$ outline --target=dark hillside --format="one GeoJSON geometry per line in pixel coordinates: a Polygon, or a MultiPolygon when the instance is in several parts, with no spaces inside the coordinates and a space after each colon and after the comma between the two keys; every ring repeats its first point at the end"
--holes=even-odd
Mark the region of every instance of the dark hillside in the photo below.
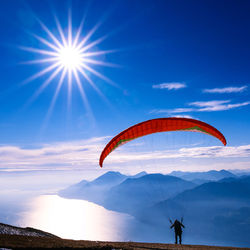
{"type": "Polygon", "coordinates": [[[238,179],[232,178],[217,182],[210,182],[185,191],[177,195],[173,198],[158,203],[146,209],[141,210],[136,216],[140,219],[151,223],[165,225],[169,224],[169,218],[179,218],[184,217],[185,224],[187,225],[186,236],[194,241],[196,237],[207,242],[213,240],[216,244],[225,245],[227,241],[231,245],[237,245],[246,246],[250,244],[249,231],[250,233],[250,176],[238,179]]]}

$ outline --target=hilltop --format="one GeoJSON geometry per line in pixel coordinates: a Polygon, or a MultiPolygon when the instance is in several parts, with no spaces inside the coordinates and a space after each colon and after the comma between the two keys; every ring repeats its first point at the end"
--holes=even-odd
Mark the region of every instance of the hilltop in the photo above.
{"type": "Polygon", "coordinates": [[[214,249],[216,250],[247,249],[249,248],[222,247],[213,246],[191,245],[179,245],[169,244],[155,243],[133,242],[130,241],[126,242],[119,242],[97,241],[77,240],[63,239],[47,232],[42,231],[34,228],[23,228],[1,223],[0,224],[0,248],[11,249],[49,249],[54,248],[58,249],[63,248],[72,249],[76,248],[87,249],[125,249],[123,250],[135,249],[139,250],[140,249],[178,249],[189,250],[193,249],[206,250],[214,249]]]}
{"type": "Polygon", "coordinates": [[[59,238],[39,237],[32,236],[14,235],[0,234],[0,247],[10,249],[72,249],[108,249],[106,250],[113,249],[129,250],[136,249],[134,250],[147,249],[164,249],[175,250],[179,249],[186,250],[237,250],[250,249],[248,248],[224,247],[211,246],[193,245],[176,245],[172,244],[150,243],[128,242],[109,242],[95,241],[73,240],[63,239],[59,238]]]}
{"type": "Polygon", "coordinates": [[[56,238],[60,238],[50,233],[44,231],[29,227],[24,228],[10,225],[2,223],[0,223],[0,235],[17,235],[28,236],[39,237],[56,238]]]}

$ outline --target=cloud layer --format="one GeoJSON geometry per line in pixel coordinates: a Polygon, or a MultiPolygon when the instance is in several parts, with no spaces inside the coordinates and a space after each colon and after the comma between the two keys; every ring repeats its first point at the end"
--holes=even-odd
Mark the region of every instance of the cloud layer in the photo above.
{"type": "MultiPolygon", "coordinates": [[[[15,146],[0,146],[0,169],[5,170],[17,169],[26,170],[46,170],[89,169],[87,168],[98,169],[99,157],[101,152],[108,140],[107,136],[80,141],[56,143],[48,145],[44,145],[40,148],[26,149],[15,146]]],[[[246,145],[233,147],[225,147],[221,146],[205,147],[182,148],[175,150],[160,150],[149,152],[137,151],[144,147],[142,145],[138,146],[138,150],[133,150],[136,145],[130,144],[134,147],[121,147],[113,152],[105,160],[105,165],[110,168],[114,167],[119,170],[119,164],[128,163],[132,167],[135,161],[148,162],[157,160],[178,159],[190,158],[191,159],[222,159],[235,158],[236,160],[250,157],[250,145],[246,145]]]]}
{"type": "Polygon", "coordinates": [[[54,143],[49,145],[43,145],[39,148],[28,149],[15,146],[0,146],[0,168],[9,169],[7,168],[36,169],[48,169],[69,168],[83,166],[98,166],[99,156],[101,151],[105,144],[107,137],[101,137],[99,138],[92,138],[88,140],[75,141],[71,142],[54,143]]]}

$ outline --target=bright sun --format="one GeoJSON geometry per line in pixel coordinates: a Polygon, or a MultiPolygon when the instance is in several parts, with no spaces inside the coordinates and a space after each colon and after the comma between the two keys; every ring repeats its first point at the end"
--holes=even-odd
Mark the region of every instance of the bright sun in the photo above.
{"type": "Polygon", "coordinates": [[[67,46],[61,49],[58,54],[58,63],[59,61],[61,65],[68,70],[75,70],[81,66],[81,62],[83,58],[84,54],[83,54],[77,49],[73,47],[72,47],[67,46]]]}
{"type": "Polygon", "coordinates": [[[89,42],[90,39],[99,27],[100,23],[93,27],[85,36],[81,37],[83,26],[83,20],[73,36],[72,33],[71,17],[69,14],[67,34],[65,34],[58,20],[56,18],[56,22],[58,33],[57,35],[53,33],[39,20],[39,22],[42,28],[47,34],[48,38],[46,39],[35,34],[31,35],[38,40],[46,49],[27,47],[22,46],[21,49],[40,55],[39,59],[25,62],[31,64],[38,64],[45,65],[41,71],[28,78],[24,83],[28,83],[47,74],[48,75],[47,79],[43,82],[30,101],[32,101],[39,96],[49,84],[59,75],[59,78],[56,90],[51,102],[49,113],[52,111],[61,88],[66,79],[68,87],[68,105],[70,105],[71,99],[72,85],[74,82],[77,86],[86,108],[90,109],[83,85],[84,81],[91,85],[100,96],[105,99],[105,97],[99,89],[92,79],[92,75],[101,79],[110,84],[115,85],[115,83],[107,77],[102,74],[95,69],[96,66],[103,66],[114,67],[116,65],[97,59],[102,55],[115,52],[115,50],[94,50],[95,47],[108,37],[105,35],[96,40],[89,42]]]}

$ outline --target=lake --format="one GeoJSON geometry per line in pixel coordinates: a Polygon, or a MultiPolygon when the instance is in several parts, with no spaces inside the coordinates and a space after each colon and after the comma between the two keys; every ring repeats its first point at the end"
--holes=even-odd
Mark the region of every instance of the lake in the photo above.
{"type": "Polygon", "coordinates": [[[167,242],[166,233],[151,226],[142,223],[138,221],[133,217],[127,214],[111,211],[93,203],[84,200],[68,199],[62,198],[56,195],[41,195],[31,200],[26,207],[26,211],[19,214],[19,218],[16,224],[23,227],[32,227],[43,230],[64,238],[79,240],[121,241],[144,241],[167,242]]]}

